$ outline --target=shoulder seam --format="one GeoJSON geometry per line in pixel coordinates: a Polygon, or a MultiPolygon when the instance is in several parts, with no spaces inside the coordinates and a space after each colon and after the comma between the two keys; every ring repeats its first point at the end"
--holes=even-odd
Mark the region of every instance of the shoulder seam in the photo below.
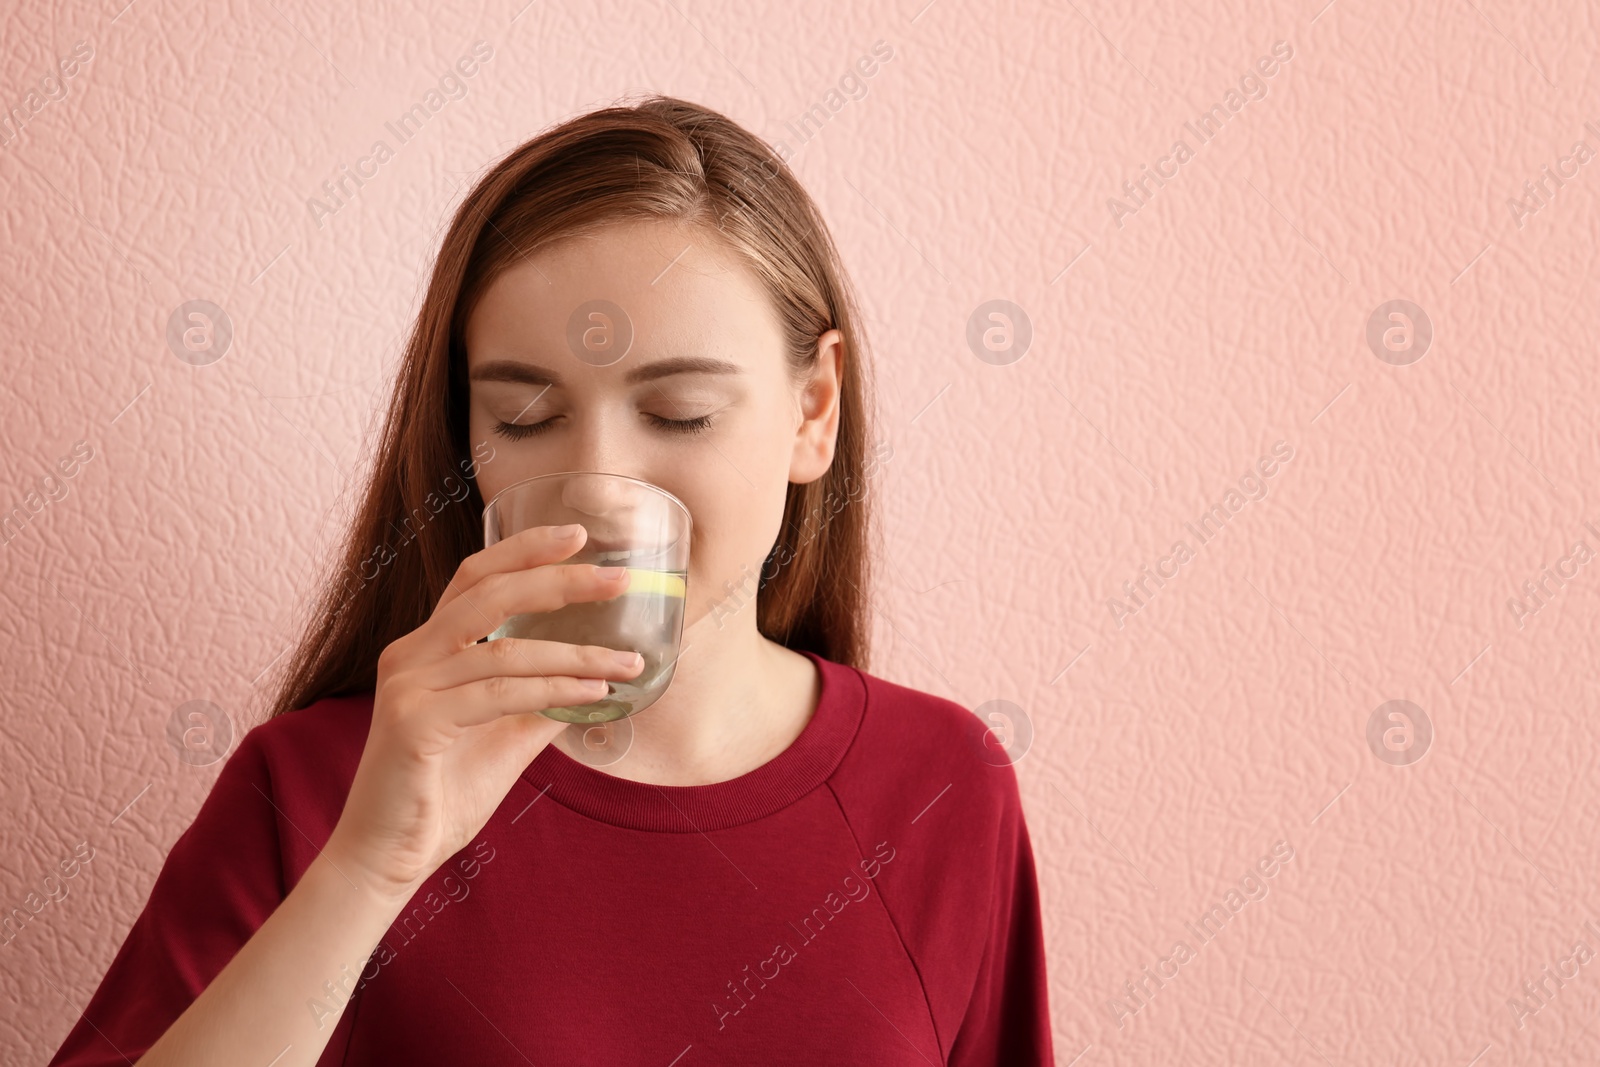
{"type": "Polygon", "coordinates": [[[984,950],[980,953],[964,1003],[961,1020],[952,1039],[951,1052],[955,1051],[956,1044],[961,1041],[966,1023],[971,1013],[973,998],[976,994],[979,980],[995,948],[995,939],[993,935],[994,915],[999,906],[999,894],[991,884],[990,898],[984,926],[986,932],[984,950]]]}
{"type": "MultiPolygon", "coordinates": [[[[939,1020],[933,1008],[921,966],[909,947],[897,921],[884,896],[882,886],[878,883],[876,896],[902,948],[916,975],[936,1040],[940,1046],[938,1050],[940,1062],[945,1062],[948,1054],[945,1048],[945,1039],[940,1030],[939,1020]]],[[[859,856],[866,856],[842,800],[834,787],[832,775],[825,783],[859,856]]]]}

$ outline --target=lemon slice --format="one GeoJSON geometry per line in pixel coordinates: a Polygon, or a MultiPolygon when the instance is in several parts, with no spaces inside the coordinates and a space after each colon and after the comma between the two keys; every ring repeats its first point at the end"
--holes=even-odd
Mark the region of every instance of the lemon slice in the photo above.
{"type": "Polygon", "coordinates": [[[686,594],[685,576],[676,573],[644,568],[628,568],[629,583],[623,595],[638,594],[650,594],[680,598],[684,598],[686,594]]]}

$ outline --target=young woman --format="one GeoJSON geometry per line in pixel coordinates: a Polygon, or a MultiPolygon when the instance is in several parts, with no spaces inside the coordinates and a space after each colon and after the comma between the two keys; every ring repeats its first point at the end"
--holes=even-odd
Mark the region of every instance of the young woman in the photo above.
{"type": "Polygon", "coordinates": [[[674,98],[583,115],[522,145],[485,175],[452,218],[408,347],[366,497],[269,720],[245,734],[189,829],[175,842],[144,908],[54,1065],[570,1064],[1033,1065],[1053,1062],[1033,856],[1012,768],[967,708],[866,673],[869,483],[893,450],[870,441],[867,369],[852,296],[821,217],[792,174],[759,140],[721,115],[674,98]],[[632,737],[625,754],[596,758],[582,731],[536,712],[585,702],[641,669],[636,657],[560,642],[483,638],[511,615],[615,596],[626,583],[592,565],[556,565],[582,547],[587,533],[537,527],[482,548],[482,504],[516,480],[569,469],[622,473],[662,486],[686,503],[694,522],[682,656],[667,692],[612,733],[632,737]],[[569,345],[573,312],[593,299],[613,302],[633,334],[626,356],[602,367],[569,345]]]}

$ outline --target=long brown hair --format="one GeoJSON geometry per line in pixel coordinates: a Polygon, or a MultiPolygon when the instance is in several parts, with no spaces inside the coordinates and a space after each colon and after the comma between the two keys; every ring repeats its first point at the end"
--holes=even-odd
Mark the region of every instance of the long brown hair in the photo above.
{"type": "Polygon", "coordinates": [[[482,498],[473,479],[478,458],[469,453],[464,325],[477,300],[501,271],[552,242],[626,220],[668,219],[704,227],[737,252],[770,294],[783,325],[791,381],[807,378],[816,363],[818,335],[833,327],[842,331],[844,355],[836,452],[830,469],[813,483],[788,485],[783,527],[755,588],[758,630],[769,640],[867,670],[869,562],[874,550],[867,481],[884,450],[868,456],[872,395],[856,300],[820,213],[787,166],[763,142],[723,115],[680,99],[657,95],[632,105],[595,110],[547,130],[515,149],[483,176],[455,212],[441,246],[398,376],[365,494],[278,687],[268,718],[335,696],[373,691],[378,656],[389,643],[425,623],[464,557],[482,548],[482,498]]]}

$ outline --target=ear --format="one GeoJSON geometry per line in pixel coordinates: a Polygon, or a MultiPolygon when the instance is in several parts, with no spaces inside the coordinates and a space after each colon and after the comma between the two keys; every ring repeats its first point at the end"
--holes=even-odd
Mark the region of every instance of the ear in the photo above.
{"type": "Polygon", "coordinates": [[[801,421],[797,427],[788,481],[804,485],[819,478],[830,468],[834,456],[839,419],[840,399],[845,354],[842,331],[830,328],[819,336],[815,371],[810,381],[802,387],[799,397],[801,421]]]}

